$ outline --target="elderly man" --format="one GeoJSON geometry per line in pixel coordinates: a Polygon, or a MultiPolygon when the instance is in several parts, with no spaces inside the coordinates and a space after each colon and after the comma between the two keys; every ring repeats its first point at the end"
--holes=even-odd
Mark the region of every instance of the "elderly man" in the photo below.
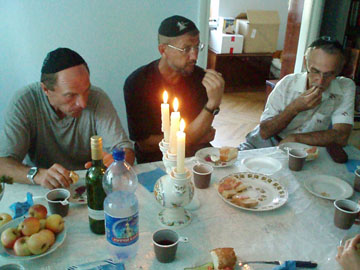
{"type": "Polygon", "coordinates": [[[90,84],[89,71],[87,64],[79,54],[67,48],[59,48],[47,54],[41,70],[41,82],[30,84],[15,94],[7,110],[4,127],[1,134],[0,155],[0,175],[6,175],[12,177],[16,182],[37,184],[50,189],[60,187],[68,187],[72,181],[69,176],[70,170],[83,169],[86,162],[91,160],[90,137],[97,134],[102,137],[105,150],[110,151],[115,147],[124,147],[126,154],[126,160],[132,164],[134,160],[134,153],[132,149],[132,145],[122,127],[116,112],[109,98],[101,89],[90,84]]]}
{"type": "Polygon", "coordinates": [[[219,112],[219,106],[223,95],[224,81],[220,73],[213,70],[204,70],[196,65],[199,51],[203,49],[203,45],[199,40],[199,31],[193,22],[186,18],[179,16],[173,16],[164,20],[161,24],[158,31],[158,48],[161,58],[137,69],[127,78],[124,88],[124,93],[126,105],[130,138],[135,142],[135,152],[138,163],[161,160],[162,156],[158,145],[163,137],[161,130],[161,110],[162,94],[165,89],[169,93],[170,102],[175,97],[179,98],[181,116],[186,122],[187,144],[186,148],[187,156],[194,154],[196,150],[208,145],[214,139],[215,131],[211,126],[215,115],[219,112]]]}
{"type": "Polygon", "coordinates": [[[338,77],[344,65],[344,58],[342,46],[339,42],[328,37],[323,37],[314,41],[307,50],[305,56],[305,62],[306,72],[297,74],[290,74],[279,81],[270,95],[260,120],[260,125],[247,135],[247,141],[239,146],[241,150],[271,146],[287,142],[296,142],[318,146],[324,146],[334,143],[345,146],[352,129],[354,108],[355,85],[352,80],[344,77],[338,77]]]}

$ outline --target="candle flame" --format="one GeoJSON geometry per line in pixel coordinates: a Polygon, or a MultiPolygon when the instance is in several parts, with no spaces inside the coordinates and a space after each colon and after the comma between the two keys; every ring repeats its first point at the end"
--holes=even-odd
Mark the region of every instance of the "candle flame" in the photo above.
{"type": "Polygon", "coordinates": [[[166,105],[168,98],[168,94],[166,90],[163,92],[163,100],[166,105]]]}
{"type": "Polygon", "coordinates": [[[185,122],[183,118],[182,118],[180,122],[180,131],[183,132],[185,128],[185,122]]]}
{"type": "Polygon", "coordinates": [[[177,98],[175,97],[173,104],[174,111],[177,112],[178,111],[179,103],[177,98]]]}

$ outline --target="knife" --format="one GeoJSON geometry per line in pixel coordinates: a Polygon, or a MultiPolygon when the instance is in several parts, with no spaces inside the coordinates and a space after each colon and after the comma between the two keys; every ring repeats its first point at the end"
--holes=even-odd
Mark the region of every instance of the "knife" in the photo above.
{"type": "MultiPolygon", "coordinates": [[[[271,264],[280,265],[284,263],[284,261],[242,261],[238,263],[241,266],[245,264],[259,263],[260,264],[271,264]]],[[[316,262],[308,261],[295,261],[296,265],[296,267],[309,268],[315,268],[317,267],[317,263],[316,262]]]]}

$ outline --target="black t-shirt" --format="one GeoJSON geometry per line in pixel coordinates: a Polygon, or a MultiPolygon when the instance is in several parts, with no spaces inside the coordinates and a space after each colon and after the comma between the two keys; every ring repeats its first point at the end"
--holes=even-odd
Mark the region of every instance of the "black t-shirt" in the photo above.
{"type": "MultiPolygon", "coordinates": [[[[134,141],[144,140],[152,135],[162,135],[161,126],[161,104],[163,100],[162,96],[165,89],[169,95],[168,103],[170,104],[170,111],[173,111],[172,104],[175,97],[179,99],[179,109],[181,116],[185,121],[188,124],[194,120],[204,107],[208,99],[205,87],[201,83],[205,74],[204,70],[197,66],[195,68],[191,75],[184,77],[175,85],[167,84],[158,70],[159,59],[137,69],[126,79],[124,87],[124,96],[126,105],[128,125],[130,138],[134,141]]],[[[138,163],[157,161],[162,160],[162,154],[159,149],[155,152],[142,152],[135,142],[135,152],[138,163]]]]}

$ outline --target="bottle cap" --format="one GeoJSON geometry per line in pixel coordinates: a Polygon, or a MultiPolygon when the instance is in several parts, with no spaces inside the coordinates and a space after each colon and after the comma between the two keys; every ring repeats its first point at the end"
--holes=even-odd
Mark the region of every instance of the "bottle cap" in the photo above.
{"type": "Polygon", "coordinates": [[[112,152],[113,159],[116,161],[123,161],[125,157],[125,153],[123,149],[121,148],[114,148],[112,152]]]}

